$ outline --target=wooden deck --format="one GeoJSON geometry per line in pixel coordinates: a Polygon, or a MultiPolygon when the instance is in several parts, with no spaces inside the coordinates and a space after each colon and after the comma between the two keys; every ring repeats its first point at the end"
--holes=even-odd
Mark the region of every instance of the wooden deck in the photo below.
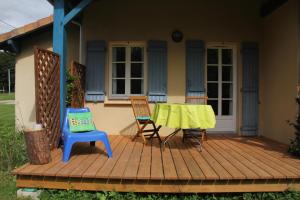
{"type": "Polygon", "coordinates": [[[140,140],[133,142],[128,137],[120,136],[111,136],[110,141],[113,151],[113,158],[108,159],[101,143],[97,143],[97,147],[91,147],[87,144],[76,144],[73,149],[73,154],[69,162],[64,164],[61,160],[62,154],[61,149],[53,150],[52,155],[52,162],[45,165],[33,165],[27,164],[13,171],[17,178],[17,187],[53,188],[62,189],[120,191],[189,193],[224,192],[247,192],[270,191],[284,191],[288,189],[300,190],[300,159],[289,156],[286,152],[287,146],[262,138],[245,138],[222,135],[214,136],[209,135],[201,153],[192,143],[182,143],[179,137],[173,139],[163,152],[156,140],[144,146],[140,140]]]}

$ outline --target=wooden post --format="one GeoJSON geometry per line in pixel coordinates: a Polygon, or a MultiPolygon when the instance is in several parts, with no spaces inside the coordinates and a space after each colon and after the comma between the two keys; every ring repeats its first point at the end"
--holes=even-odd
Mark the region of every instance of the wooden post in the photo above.
{"type": "Polygon", "coordinates": [[[60,56],[60,116],[61,128],[64,116],[66,105],[65,107],[66,93],[66,56],[67,58],[66,49],[66,31],[64,26],[63,21],[65,14],[65,5],[64,0],[55,0],[54,3],[54,14],[53,35],[53,51],[59,54],[60,56]]]}
{"type": "Polygon", "coordinates": [[[54,4],[54,9],[53,36],[53,51],[59,54],[60,56],[60,116],[61,128],[62,126],[63,120],[65,112],[66,106],[66,70],[67,50],[66,52],[67,40],[67,35],[65,26],[81,12],[84,8],[90,4],[93,0],[81,0],[79,4],[66,14],[65,11],[65,1],[63,0],[55,0],[53,6],[54,4]]]}

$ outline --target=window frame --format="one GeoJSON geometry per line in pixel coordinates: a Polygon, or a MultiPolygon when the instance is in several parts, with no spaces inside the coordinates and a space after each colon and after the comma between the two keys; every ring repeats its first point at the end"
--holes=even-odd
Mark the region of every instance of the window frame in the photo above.
{"type": "MultiPolygon", "coordinates": [[[[238,46],[236,43],[226,42],[208,42],[206,45],[205,66],[205,83],[206,93],[207,91],[207,72],[208,68],[207,59],[207,49],[211,48],[214,49],[214,48],[221,49],[228,49],[226,48],[232,49],[233,56],[232,65],[233,69],[232,73],[233,77],[232,81],[233,83],[233,98],[232,96],[233,102],[233,106],[232,115],[222,115],[222,105],[220,106],[221,101],[219,101],[219,98],[209,98],[209,100],[218,100],[218,112],[216,115],[217,124],[216,128],[212,129],[211,132],[236,132],[237,129],[236,124],[237,126],[238,114],[237,110],[238,108],[238,96],[237,89],[239,84],[238,75],[237,77],[238,71],[239,57],[238,50],[238,46]],[[221,113],[221,115],[218,114],[221,113]],[[223,130],[226,129],[226,131],[223,130]]],[[[218,84],[218,96],[222,98],[222,95],[219,90],[220,86],[221,88],[222,80],[220,83],[219,81],[222,76],[221,70],[220,72],[219,69],[219,62],[218,64],[218,77],[219,75],[218,84]]],[[[226,99],[228,98],[223,98],[226,99]]]]}
{"type": "Polygon", "coordinates": [[[108,99],[116,99],[123,100],[121,99],[127,100],[131,96],[143,96],[147,94],[147,90],[146,92],[147,86],[147,59],[146,42],[138,41],[126,41],[128,42],[122,41],[112,41],[114,42],[109,42],[109,71],[109,82],[108,80],[109,84],[108,90],[109,89],[108,99]],[[142,77],[143,83],[143,94],[130,94],[130,89],[131,83],[130,81],[132,78],[130,74],[130,69],[129,70],[126,68],[130,68],[131,60],[130,53],[127,52],[127,48],[131,48],[132,47],[143,47],[144,49],[143,71],[143,79],[142,77]],[[113,47],[124,47],[126,48],[125,53],[126,58],[125,59],[125,94],[114,94],[112,93],[113,85],[112,87],[113,75],[113,47]],[[127,88],[126,85],[130,85],[127,88]]]}

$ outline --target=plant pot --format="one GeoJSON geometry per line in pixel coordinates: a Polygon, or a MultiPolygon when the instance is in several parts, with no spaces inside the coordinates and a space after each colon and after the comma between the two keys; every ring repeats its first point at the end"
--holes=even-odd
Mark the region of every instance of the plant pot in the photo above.
{"type": "Polygon", "coordinates": [[[46,164],[50,162],[51,162],[51,155],[49,141],[46,134],[45,130],[41,129],[43,130],[25,130],[24,133],[26,145],[27,154],[30,162],[31,164],[38,165],[46,164]]]}

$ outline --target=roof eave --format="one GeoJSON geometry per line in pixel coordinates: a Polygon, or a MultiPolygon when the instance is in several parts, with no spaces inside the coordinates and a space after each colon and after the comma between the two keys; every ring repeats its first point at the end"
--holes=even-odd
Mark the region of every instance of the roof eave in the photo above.
{"type": "Polygon", "coordinates": [[[0,43],[7,41],[7,40],[16,38],[21,36],[35,31],[39,29],[52,24],[53,22],[53,15],[46,17],[31,23],[21,27],[14,29],[11,31],[0,35],[0,43]]]}
{"type": "Polygon", "coordinates": [[[49,3],[53,5],[54,1],[53,3],[53,0],[47,0],[49,3]]]}

